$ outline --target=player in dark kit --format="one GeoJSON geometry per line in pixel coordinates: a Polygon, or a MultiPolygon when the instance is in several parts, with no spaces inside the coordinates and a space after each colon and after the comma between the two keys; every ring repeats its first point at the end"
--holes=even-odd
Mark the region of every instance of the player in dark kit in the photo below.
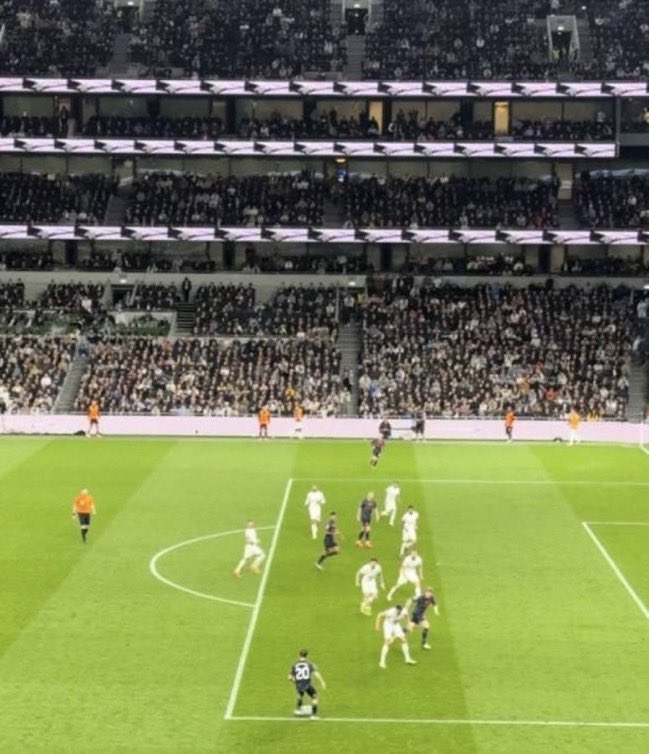
{"type": "Polygon", "coordinates": [[[331,512],[325,524],[324,550],[318,560],[315,564],[318,569],[323,570],[322,563],[328,558],[336,555],[341,551],[336,536],[339,534],[337,524],[335,512],[331,512]]]}
{"type": "Polygon", "coordinates": [[[377,503],[373,492],[368,492],[365,498],[361,501],[357,516],[357,521],[362,525],[356,543],[356,547],[363,547],[363,539],[365,539],[365,548],[371,548],[372,544],[370,540],[371,536],[371,529],[372,517],[374,516],[378,519],[377,503]]]}
{"type": "Polygon", "coordinates": [[[425,433],[425,413],[422,411],[415,414],[414,424],[412,429],[415,440],[423,440],[425,433]]]}
{"type": "Polygon", "coordinates": [[[376,467],[385,444],[383,437],[379,437],[372,441],[372,454],[370,460],[370,467],[376,467]]]}
{"type": "Polygon", "coordinates": [[[311,718],[317,718],[318,706],[318,702],[317,691],[313,684],[313,679],[317,680],[323,690],[326,689],[326,685],[315,665],[308,660],[308,650],[300,650],[298,661],[292,665],[288,678],[290,682],[294,682],[297,694],[296,715],[301,715],[303,699],[305,694],[309,696],[311,700],[311,718]]]}
{"type": "Polygon", "coordinates": [[[414,600],[414,605],[407,628],[409,632],[413,631],[417,625],[422,628],[422,647],[427,650],[431,648],[428,642],[429,628],[429,623],[426,617],[426,612],[429,606],[433,606],[435,614],[439,616],[439,608],[432,589],[429,586],[421,595],[414,600]]]}

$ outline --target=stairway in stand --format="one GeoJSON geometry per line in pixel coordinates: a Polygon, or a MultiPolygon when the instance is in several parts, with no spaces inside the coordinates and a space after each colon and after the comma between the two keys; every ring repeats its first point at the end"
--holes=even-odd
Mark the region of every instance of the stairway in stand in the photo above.
{"type": "Polygon", "coordinates": [[[361,328],[358,322],[353,321],[341,327],[336,345],[341,353],[341,370],[344,374],[349,369],[352,375],[352,390],[350,402],[346,409],[347,415],[357,415],[359,403],[358,372],[358,362],[361,345],[361,328]]]}
{"type": "Polygon", "coordinates": [[[194,304],[190,302],[179,302],[176,307],[176,333],[180,335],[193,335],[196,317],[196,308],[194,304]]]}
{"type": "Polygon", "coordinates": [[[89,360],[88,356],[83,356],[75,355],[53,407],[52,413],[62,414],[73,413],[75,408],[75,404],[82,378],[88,368],[89,360]]]}

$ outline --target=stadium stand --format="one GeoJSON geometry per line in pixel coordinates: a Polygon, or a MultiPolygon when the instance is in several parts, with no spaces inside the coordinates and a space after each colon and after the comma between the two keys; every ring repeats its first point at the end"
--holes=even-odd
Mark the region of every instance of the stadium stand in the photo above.
{"type": "Polygon", "coordinates": [[[44,338],[31,335],[0,337],[0,382],[8,392],[13,411],[22,411],[34,413],[42,413],[51,411],[70,364],[74,348],[74,341],[64,337],[44,338]]]}
{"type": "Polygon", "coordinates": [[[291,414],[296,400],[300,400],[310,414],[335,415],[348,399],[340,373],[340,353],[328,341],[302,339],[246,340],[198,339],[169,340],[111,337],[96,344],[92,349],[90,366],[83,379],[76,406],[83,411],[91,398],[98,398],[105,411],[119,413],[180,413],[208,415],[243,415],[256,412],[261,405],[267,404],[275,414],[291,414]]]}
{"type": "Polygon", "coordinates": [[[584,171],[579,176],[574,186],[575,206],[578,219],[582,227],[621,228],[649,227],[649,174],[630,174],[625,171],[620,173],[595,174],[584,171]]]}
{"type": "Polygon", "coordinates": [[[341,189],[337,198],[349,223],[363,227],[493,227],[498,225],[525,228],[557,227],[558,223],[557,198],[559,186],[558,180],[537,181],[525,178],[467,178],[452,176],[448,177],[394,177],[351,180],[341,189]]]}
{"type": "Polygon", "coordinates": [[[133,186],[132,201],[126,212],[127,222],[142,225],[176,223],[188,225],[225,224],[252,226],[282,224],[321,224],[323,211],[324,182],[308,170],[297,173],[255,175],[242,177],[202,176],[189,174],[151,173],[140,176],[133,186]]]}
{"type": "Polygon", "coordinates": [[[255,289],[251,286],[216,286],[212,284],[198,288],[195,299],[196,311],[195,335],[213,335],[220,334],[241,336],[320,337],[335,339],[337,334],[336,287],[321,287],[281,286],[266,305],[255,304],[255,289]]]}
{"type": "Polygon", "coordinates": [[[156,0],[153,22],[138,29],[132,48],[134,60],[149,66],[182,68],[186,75],[230,77],[237,76],[286,79],[309,72],[326,72],[340,69],[344,58],[344,47],[340,38],[335,36],[329,21],[329,3],[325,0],[218,0],[214,3],[203,0],[156,0]]]}
{"type": "Polygon", "coordinates": [[[52,175],[8,172],[0,174],[0,221],[5,222],[17,221],[46,222],[56,223],[64,221],[68,223],[80,222],[95,224],[102,222],[105,214],[109,198],[117,189],[117,179],[106,175],[98,174],[70,175],[52,175]]]}
{"type": "Polygon", "coordinates": [[[94,75],[98,67],[106,65],[112,54],[114,38],[117,30],[115,5],[107,0],[98,0],[91,2],[80,0],[59,0],[47,2],[40,0],[4,0],[0,8],[0,23],[5,23],[8,38],[0,50],[0,74],[63,76],[74,75],[94,75]]]}
{"type": "Polygon", "coordinates": [[[520,416],[562,417],[575,404],[583,412],[609,418],[623,418],[628,392],[635,300],[628,289],[613,289],[603,285],[595,289],[491,286],[463,288],[454,285],[422,286],[407,276],[376,284],[362,308],[363,342],[360,360],[360,415],[371,416],[412,414],[423,407],[429,415],[460,418],[471,416],[501,416],[510,404],[520,416]]]}

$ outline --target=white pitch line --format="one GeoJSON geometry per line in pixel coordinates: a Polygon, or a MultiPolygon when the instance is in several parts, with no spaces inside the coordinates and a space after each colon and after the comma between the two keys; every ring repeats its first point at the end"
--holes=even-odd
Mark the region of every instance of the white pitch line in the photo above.
{"type": "Polygon", "coordinates": [[[633,600],[639,608],[646,619],[649,619],[649,610],[632,586],[630,584],[620,569],[601,542],[592,530],[588,522],[582,522],[582,525],[600,552],[615,574],[633,600]]]}
{"type": "Polygon", "coordinates": [[[649,521],[589,521],[587,522],[582,522],[591,526],[595,525],[618,526],[649,526],[649,521]]]}
{"type": "Polygon", "coordinates": [[[257,598],[254,604],[248,627],[235,675],[224,717],[227,720],[232,719],[232,714],[235,706],[255,631],[261,608],[272,563],[275,554],[283,521],[290,496],[293,481],[291,477],[287,483],[278,515],[265,566],[262,573],[257,598]]]}
{"type": "MultiPolygon", "coordinates": [[[[554,720],[500,720],[478,719],[447,719],[443,718],[423,719],[377,718],[357,718],[323,717],[317,722],[336,723],[353,723],[357,724],[372,723],[436,725],[493,726],[522,726],[587,728],[616,728],[649,729],[649,722],[584,721],[554,720]]],[[[234,721],[263,722],[298,722],[307,718],[272,716],[234,716],[227,719],[234,721]]]]}
{"type": "MultiPolygon", "coordinates": [[[[157,566],[159,559],[171,552],[186,546],[199,542],[243,533],[244,529],[238,529],[201,536],[180,542],[163,549],[154,555],[149,562],[149,570],[154,577],[163,583],[171,587],[197,597],[221,603],[242,607],[253,608],[255,604],[220,597],[215,595],[194,590],[177,583],[167,578],[160,573],[157,566]]],[[[273,526],[267,526],[263,527],[258,527],[259,530],[266,530],[274,528],[273,526]]]]}
{"type": "MultiPolygon", "coordinates": [[[[508,480],[457,478],[399,478],[400,483],[452,484],[513,485],[553,485],[562,486],[566,485],[589,486],[600,486],[613,487],[618,486],[641,487],[649,486],[649,481],[630,481],[626,480],[614,481],[608,480],[602,481],[580,480],[508,480]]],[[[386,482],[393,481],[394,477],[341,478],[325,477],[317,477],[318,481],[327,482],[345,483],[368,482],[386,482]]],[[[313,482],[314,477],[293,478],[297,482],[313,482]]]]}
{"type": "Polygon", "coordinates": [[[640,448],[645,454],[649,455],[649,451],[645,446],[641,445],[640,448]]]}

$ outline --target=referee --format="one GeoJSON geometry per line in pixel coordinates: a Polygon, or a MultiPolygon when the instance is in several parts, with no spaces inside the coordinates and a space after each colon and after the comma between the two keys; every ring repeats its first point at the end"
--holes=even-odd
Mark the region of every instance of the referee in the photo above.
{"type": "Polygon", "coordinates": [[[82,489],[80,493],[74,498],[73,505],[73,510],[72,517],[77,518],[79,523],[82,540],[86,544],[88,532],[91,522],[91,517],[96,514],[96,510],[94,500],[87,489],[82,489]]]}

